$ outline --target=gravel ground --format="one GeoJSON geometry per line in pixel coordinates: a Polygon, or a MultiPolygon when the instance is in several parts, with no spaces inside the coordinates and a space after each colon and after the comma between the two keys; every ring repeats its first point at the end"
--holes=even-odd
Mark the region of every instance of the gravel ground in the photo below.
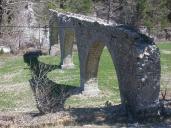
{"type": "MultiPolygon", "coordinates": [[[[125,115],[120,111],[118,106],[114,106],[116,107],[100,108],[74,108],[64,111],[56,113],[51,114],[41,115],[40,114],[36,112],[26,113],[6,113],[0,113],[0,127],[19,128],[17,127],[28,128],[38,128],[65,127],[63,126],[70,128],[74,127],[93,128],[144,128],[171,128],[171,116],[163,117],[160,118],[156,120],[152,119],[150,119],[146,122],[144,121],[140,123],[136,122],[130,123],[129,122],[125,115]]],[[[169,109],[168,107],[169,111],[171,111],[170,107],[169,109]]]]}

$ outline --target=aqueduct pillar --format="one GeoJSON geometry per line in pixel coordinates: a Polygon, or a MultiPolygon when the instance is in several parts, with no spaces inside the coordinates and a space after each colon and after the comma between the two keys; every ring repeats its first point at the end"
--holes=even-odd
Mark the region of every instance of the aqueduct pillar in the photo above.
{"type": "Polygon", "coordinates": [[[61,57],[61,64],[60,64],[62,69],[69,69],[74,68],[73,60],[72,56],[73,58],[72,53],[73,47],[75,35],[73,34],[75,34],[73,30],[74,29],[68,28],[60,28],[59,35],[60,41],[61,57]]]}
{"type": "Polygon", "coordinates": [[[74,68],[74,66],[72,56],[72,52],[73,46],[75,39],[75,34],[74,29],[70,27],[71,25],[71,21],[67,21],[67,17],[64,17],[61,19],[58,18],[58,14],[52,13],[54,14],[50,16],[53,18],[50,18],[49,27],[50,25],[50,46],[50,52],[54,45],[60,43],[61,59],[61,60],[60,64],[62,69],[69,69],[74,68]]]}

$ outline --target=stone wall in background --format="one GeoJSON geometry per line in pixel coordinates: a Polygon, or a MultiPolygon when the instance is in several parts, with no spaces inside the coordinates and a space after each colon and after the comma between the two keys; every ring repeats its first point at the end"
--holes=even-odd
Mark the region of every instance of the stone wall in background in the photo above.
{"type": "Polygon", "coordinates": [[[19,0],[21,1],[7,2],[6,3],[3,9],[2,21],[1,25],[5,27],[1,27],[1,40],[0,44],[3,45],[9,45],[14,53],[20,50],[24,50],[29,48],[33,48],[45,50],[45,52],[48,52],[49,44],[49,39],[48,20],[48,9],[47,4],[46,2],[34,1],[23,1],[19,0]]]}

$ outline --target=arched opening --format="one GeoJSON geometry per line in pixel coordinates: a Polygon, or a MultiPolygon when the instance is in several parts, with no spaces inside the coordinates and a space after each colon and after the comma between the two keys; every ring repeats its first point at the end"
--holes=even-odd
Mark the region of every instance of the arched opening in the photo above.
{"type": "Polygon", "coordinates": [[[116,103],[120,103],[120,95],[117,76],[115,69],[114,63],[112,59],[111,54],[105,46],[106,45],[102,43],[99,41],[96,42],[89,46],[89,51],[88,49],[87,57],[85,60],[85,73],[83,76],[84,79],[83,94],[89,96],[95,96],[99,95],[99,92],[101,92],[100,95],[103,96],[104,96],[104,98],[101,102],[105,102],[109,100],[114,102],[116,103]],[[117,92],[115,93],[112,92],[117,92]]]}
{"type": "Polygon", "coordinates": [[[101,96],[103,96],[103,98],[102,102],[105,103],[103,102],[110,103],[110,105],[112,101],[112,104],[119,104],[121,101],[119,88],[117,75],[116,72],[115,67],[113,63],[111,55],[107,48],[105,47],[103,50],[102,54],[100,58],[98,74],[99,89],[101,90],[101,96]]]}

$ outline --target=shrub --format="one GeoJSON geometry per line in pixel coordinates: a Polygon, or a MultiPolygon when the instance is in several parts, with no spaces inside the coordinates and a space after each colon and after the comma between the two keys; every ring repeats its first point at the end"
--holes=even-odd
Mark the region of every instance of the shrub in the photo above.
{"type": "Polygon", "coordinates": [[[77,13],[81,13],[86,14],[91,12],[92,6],[93,5],[92,0],[68,0],[66,4],[66,9],[67,9],[72,12],[77,13]]]}
{"type": "Polygon", "coordinates": [[[62,1],[62,5],[61,7],[61,3],[60,1],[52,2],[48,2],[48,8],[50,9],[54,9],[62,11],[69,11],[75,13],[79,13],[86,14],[91,12],[93,3],[92,0],[64,0],[62,1]]]}

